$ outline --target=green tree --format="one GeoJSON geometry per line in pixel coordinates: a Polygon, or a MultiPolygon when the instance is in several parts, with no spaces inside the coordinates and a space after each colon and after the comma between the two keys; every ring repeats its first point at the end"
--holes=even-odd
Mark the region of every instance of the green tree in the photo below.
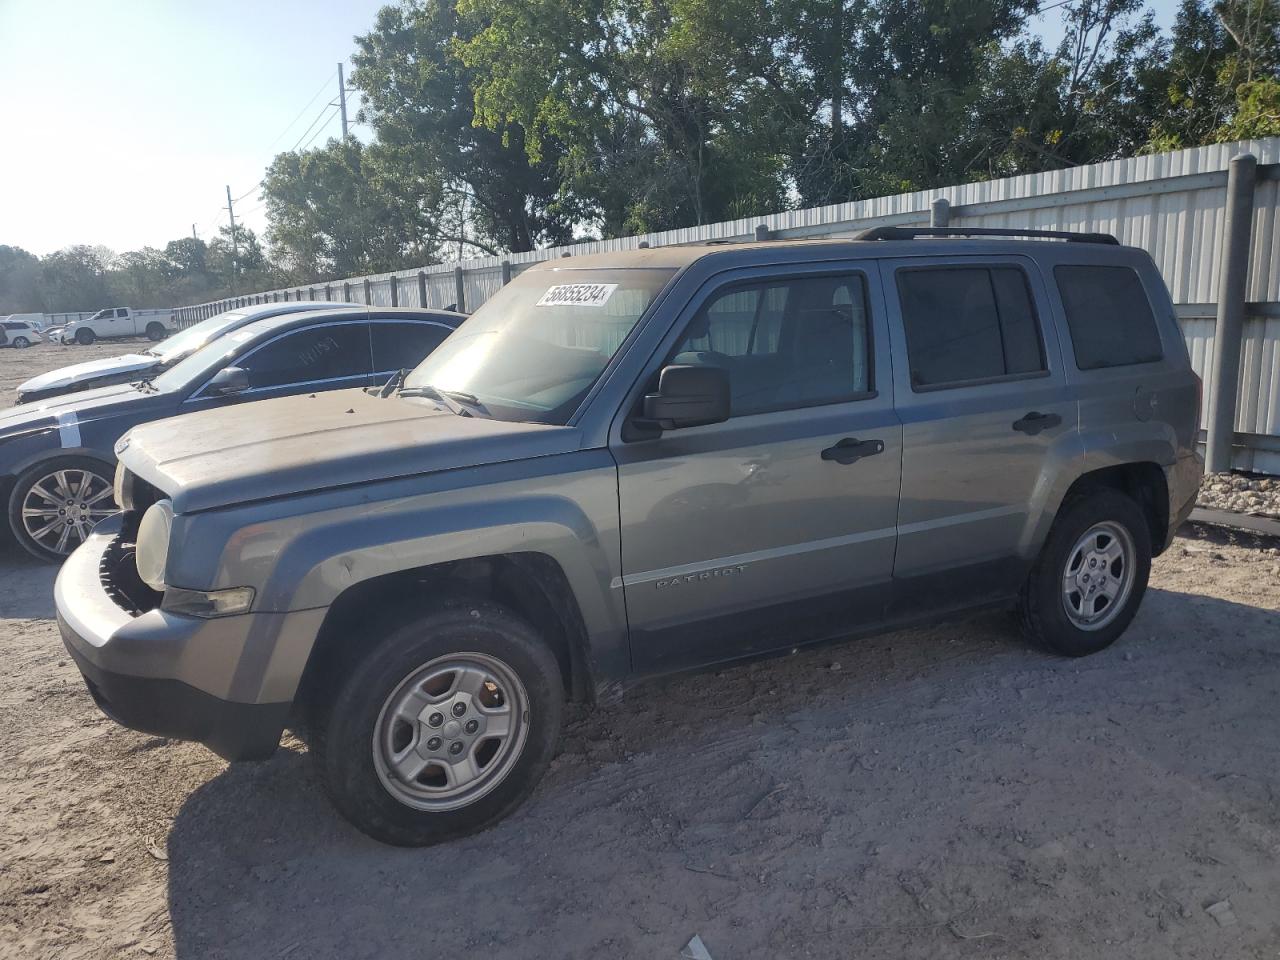
{"type": "Polygon", "coordinates": [[[389,187],[431,211],[441,190],[444,204],[457,211],[458,238],[465,245],[488,252],[499,249],[525,251],[538,245],[568,241],[572,235],[572,220],[559,205],[556,174],[558,152],[554,144],[546,144],[535,161],[526,150],[524,130],[516,123],[487,126],[477,124],[471,71],[454,53],[455,44],[464,43],[486,24],[474,16],[460,16],[453,0],[421,0],[382,8],[371,33],[357,38],[352,81],[364,97],[360,118],[369,122],[386,151],[383,172],[389,187]]]}
{"type": "Polygon", "coordinates": [[[416,263],[434,262],[440,241],[453,238],[442,229],[443,183],[418,164],[413,150],[391,148],[377,142],[368,148],[352,136],[344,140],[333,139],[320,149],[279,154],[269,168],[262,184],[269,220],[268,238],[274,263],[294,282],[398,269],[416,263]]]}

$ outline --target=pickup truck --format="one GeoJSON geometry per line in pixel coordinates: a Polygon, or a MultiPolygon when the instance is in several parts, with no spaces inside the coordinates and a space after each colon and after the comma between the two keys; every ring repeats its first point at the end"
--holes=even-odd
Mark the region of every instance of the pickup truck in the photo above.
{"type": "Polygon", "coordinates": [[[162,340],[172,332],[172,310],[136,310],[126,307],[113,307],[100,310],[88,318],[70,322],[63,327],[59,336],[59,342],[67,344],[73,341],[81,345],[88,345],[99,339],[108,339],[144,336],[153,341],[162,340]]]}
{"type": "Polygon", "coordinates": [[[479,830],[513,811],[531,792],[556,751],[566,701],[610,698],[646,677],[740,660],[996,606],[1017,610],[1027,638],[1059,656],[1087,656],[1117,641],[1139,609],[1151,564],[1192,508],[1203,467],[1195,452],[1200,391],[1169,295],[1149,255],[1102,235],[967,231],[880,229],[853,240],[679,246],[557,260],[530,268],[498,292],[417,368],[374,391],[343,390],[212,410],[134,428],[117,444],[116,498],[123,512],[102,522],[64,564],[54,589],[64,643],[107,715],[142,731],[200,741],[228,759],[268,757],[288,723],[305,731],[324,787],[340,811],[367,834],[392,844],[430,844],[479,830]]]}

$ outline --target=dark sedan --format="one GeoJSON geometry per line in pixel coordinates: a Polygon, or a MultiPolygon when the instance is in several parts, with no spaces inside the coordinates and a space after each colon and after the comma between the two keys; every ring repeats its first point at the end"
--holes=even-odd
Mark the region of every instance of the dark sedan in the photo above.
{"type": "MultiPolygon", "coordinates": [[[[364,306],[275,316],[250,323],[209,343],[154,378],[100,388],[28,404],[0,415],[0,476],[7,490],[9,527],[16,541],[31,554],[46,561],[58,561],[79,545],[99,520],[115,511],[112,487],[116,441],[134,425],[219,406],[288,395],[383,384],[402,369],[416,367],[464,318],[460,313],[364,306]]],[[[246,429],[252,429],[252,410],[245,410],[246,429]]]]}

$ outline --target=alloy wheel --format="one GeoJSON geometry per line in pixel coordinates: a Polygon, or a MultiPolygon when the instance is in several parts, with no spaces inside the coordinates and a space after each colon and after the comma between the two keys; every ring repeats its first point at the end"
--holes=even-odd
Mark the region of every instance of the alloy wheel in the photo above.
{"type": "Polygon", "coordinates": [[[56,554],[66,555],[83,542],[96,524],[116,511],[111,480],[88,469],[66,468],[52,471],[31,484],[22,501],[21,516],[25,533],[38,545],[56,554]]]}

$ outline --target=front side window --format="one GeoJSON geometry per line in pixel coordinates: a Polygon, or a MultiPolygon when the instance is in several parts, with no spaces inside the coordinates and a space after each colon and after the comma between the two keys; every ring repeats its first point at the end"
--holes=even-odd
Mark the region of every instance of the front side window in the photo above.
{"type": "Polygon", "coordinates": [[[939,268],[905,268],[898,271],[897,282],[913,388],[932,387],[1034,374],[1047,370],[1038,321],[1023,271],[1014,267],[943,267],[939,268]]]}
{"type": "Polygon", "coordinates": [[[566,424],[634,327],[675,273],[672,269],[557,268],[526,271],[493,295],[406,378],[405,393],[428,388],[474,396],[488,415],[497,419],[566,424]]]}
{"type": "Polygon", "coordinates": [[[674,364],[716,364],[729,372],[733,417],[846,401],[866,395],[871,389],[870,338],[865,279],[860,273],[833,276],[800,277],[737,285],[712,297],[693,318],[669,361],[674,364]]]}
{"type": "Polygon", "coordinates": [[[1137,272],[1127,267],[1083,265],[1058,265],[1054,272],[1061,296],[1078,369],[1084,370],[1156,362],[1163,358],[1162,346],[1152,307],[1137,272]]]}
{"type": "Polygon", "coordinates": [[[363,376],[371,372],[367,324],[361,323],[330,324],[291,332],[240,358],[234,363],[248,372],[250,390],[363,376]]]}

